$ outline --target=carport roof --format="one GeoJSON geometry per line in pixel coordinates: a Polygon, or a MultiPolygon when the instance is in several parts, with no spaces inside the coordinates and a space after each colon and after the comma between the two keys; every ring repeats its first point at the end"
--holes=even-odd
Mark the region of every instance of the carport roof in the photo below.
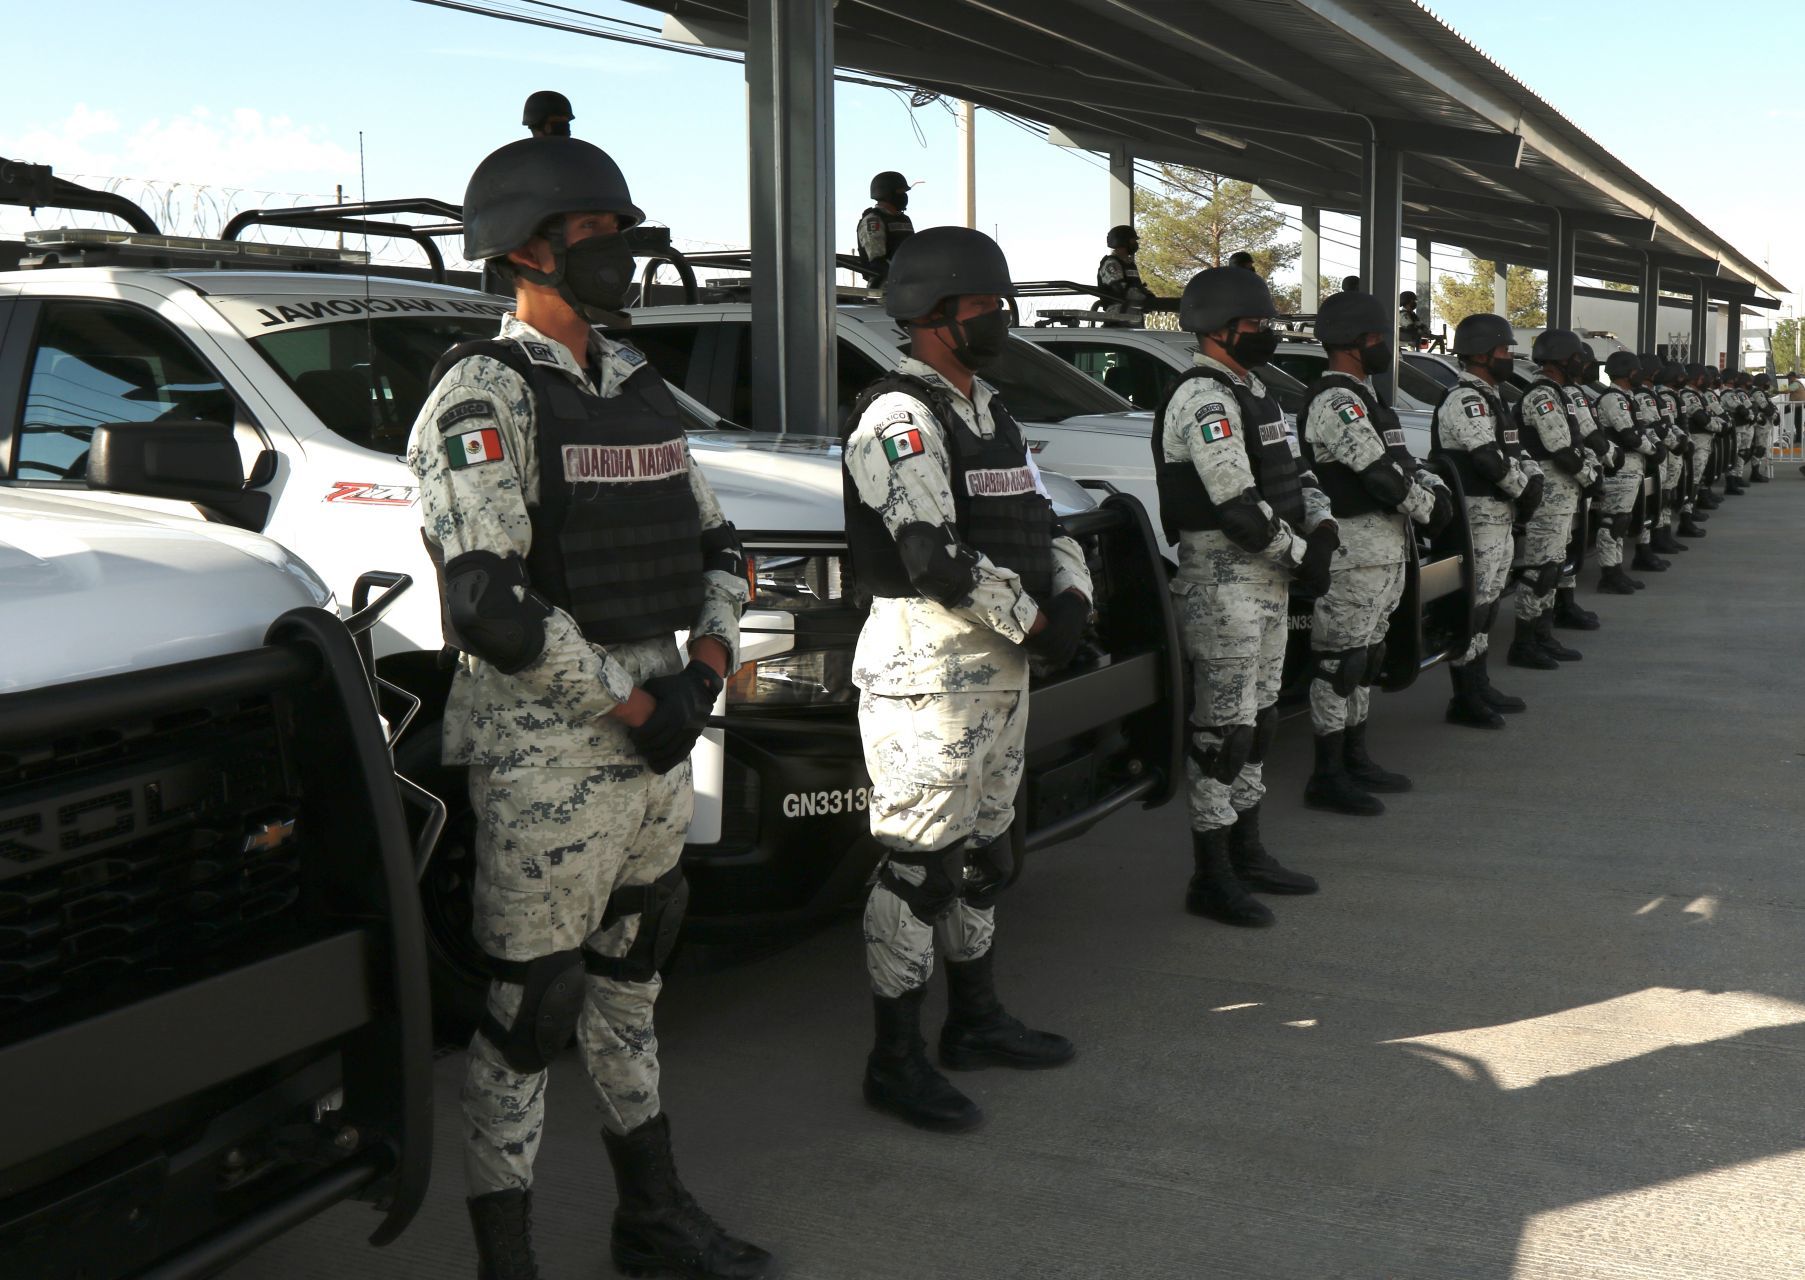
{"type": "MultiPolygon", "coordinates": [[[[838,0],[834,11],[836,63],[1044,123],[1075,146],[1191,165],[1255,183],[1279,201],[1350,212],[1360,209],[1364,140],[1374,138],[1404,150],[1404,229],[1498,261],[1541,263],[1548,261],[1552,209],[1580,229],[1576,269],[1582,275],[1637,282],[1648,252],[1667,270],[1706,276],[1712,296],[1753,300],[1756,291],[1786,292],[1783,284],[1699,221],[1414,0],[838,0]]],[[[748,0],[634,0],[669,15],[692,38],[716,46],[744,47],[748,0]]]]}

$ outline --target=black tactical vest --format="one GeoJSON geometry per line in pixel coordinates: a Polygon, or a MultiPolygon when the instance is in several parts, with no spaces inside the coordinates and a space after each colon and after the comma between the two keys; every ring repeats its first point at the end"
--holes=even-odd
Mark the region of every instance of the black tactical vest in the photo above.
{"type": "MultiPolygon", "coordinates": [[[[1317,398],[1337,390],[1353,393],[1365,408],[1366,416],[1362,421],[1377,437],[1388,458],[1399,465],[1407,477],[1417,471],[1421,465],[1405,445],[1401,423],[1392,409],[1382,403],[1363,381],[1347,374],[1331,372],[1324,375],[1310,386],[1300,418],[1303,429],[1307,434],[1310,413],[1317,398]]],[[[1360,480],[1358,472],[1347,464],[1318,457],[1307,435],[1302,442],[1304,458],[1330,501],[1333,515],[1350,516],[1395,510],[1381,505],[1360,480]]]]}
{"type": "MultiPolygon", "coordinates": [[[[889,212],[874,205],[861,215],[861,221],[874,215],[882,221],[885,233],[882,260],[887,263],[893,259],[896,251],[903,241],[914,232],[912,222],[904,212],[889,212]]],[[[868,256],[861,239],[858,243],[858,254],[861,262],[869,264],[872,260],[868,256]]]]}
{"type": "Polygon", "coordinates": [[[1471,390],[1479,393],[1486,405],[1493,423],[1494,441],[1507,458],[1521,458],[1524,454],[1516,421],[1506,410],[1495,389],[1462,380],[1444,392],[1431,418],[1431,446],[1433,455],[1447,459],[1457,471],[1466,495],[1486,497],[1505,502],[1515,501],[1512,497],[1478,470],[1468,450],[1449,448],[1443,444],[1439,427],[1442,406],[1459,390],[1471,390]]]}
{"type": "Polygon", "coordinates": [[[536,590],[575,619],[586,639],[603,644],[660,637],[693,625],[704,596],[704,557],[700,514],[689,481],[684,418],[662,377],[648,364],[626,378],[615,397],[585,396],[559,369],[533,362],[515,340],[495,339],[461,343],[440,360],[433,382],[455,363],[478,354],[495,358],[521,374],[533,391],[539,466],[539,503],[529,508],[533,537],[526,570],[536,590]]]}
{"type": "Polygon", "coordinates": [[[1195,379],[1210,379],[1236,400],[1242,421],[1241,440],[1258,493],[1276,515],[1295,531],[1301,531],[1304,517],[1300,466],[1279,404],[1272,396],[1256,396],[1248,386],[1215,369],[1194,366],[1169,388],[1158,407],[1151,439],[1162,525],[1168,541],[1177,541],[1180,530],[1220,530],[1222,521],[1192,460],[1169,461],[1164,457],[1163,438],[1167,410],[1178,388],[1195,379]]]}
{"type": "Polygon", "coordinates": [[[1627,460],[1628,455],[1638,453],[1643,440],[1643,427],[1637,419],[1637,402],[1635,393],[1612,386],[1600,395],[1595,412],[1600,430],[1605,432],[1624,451],[1627,460]],[[1612,432],[1606,427],[1601,410],[1605,398],[1611,396],[1622,397],[1632,425],[1626,431],[1612,432]]]}
{"type": "MultiPolygon", "coordinates": [[[[1036,488],[1022,430],[996,395],[987,404],[995,429],[990,439],[982,437],[959,417],[942,389],[918,377],[892,371],[865,389],[855,401],[842,435],[849,436],[875,398],[890,392],[902,392],[927,406],[940,426],[949,449],[956,529],[961,542],[1018,576],[1025,591],[1039,602],[1049,602],[1053,593],[1053,539],[1062,533],[1048,499],[1036,488]]],[[[878,512],[859,500],[854,479],[843,470],[843,487],[849,550],[856,579],[874,596],[907,598],[917,596],[894,540],[878,512]]]]}
{"type": "Polygon", "coordinates": [[[1543,442],[1540,431],[1529,426],[1524,416],[1524,408],[1531,394],[1544,387],[1553,392],[1557,403],[1564,412],[1569,438],[1569,446],[1577,453],[1584,448],[1584,434],[1573,406],[1568,399],[1565,388],[1544,377],[1532,383],[1516,407],[1517,421],[1521,430],[1521,442],[1529,457],[1539,462],[1550,460],[1554,453],[1543,442]]]}
{"type": "Polygon", "coordinates": [[[1105,267],[1112,262],[1118,262],[1123,267],[1123,277],[1120,288],[1125,292],[1135,289],[1144,289],[1145,287],[1139,272],[1137,260],[1132,257],[1124,261],[1111,254],[1107,254],[1100,260],[1097,277],[1100,285],[1103,281],[1103,272],[1105,267]]]}

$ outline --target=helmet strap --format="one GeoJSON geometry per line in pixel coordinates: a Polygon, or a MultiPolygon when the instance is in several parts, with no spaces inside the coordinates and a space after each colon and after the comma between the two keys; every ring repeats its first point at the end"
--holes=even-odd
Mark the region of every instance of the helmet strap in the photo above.
{"type": "Polygon", "coordinates": [[[558,219],[542,234],[552,252],[554,264],[550,272],[515,264],[514,269],[520,277],[536,284],[555,289],[562,300],[577,314],[593,325],[608,329],[625,329],[631,327],[632,317],[628,314],[590,305],[579,300],[566,282],[568,245],[565,238],[562,220],[558,219]]]}

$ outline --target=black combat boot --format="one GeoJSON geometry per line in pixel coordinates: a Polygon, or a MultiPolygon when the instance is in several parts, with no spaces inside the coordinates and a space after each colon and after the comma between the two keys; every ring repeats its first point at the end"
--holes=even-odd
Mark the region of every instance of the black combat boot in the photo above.
{"type": "Polygon", "coordinates": [[[1651,537],[1649,545],[1652,550],[1663,555],[1688,552],[1690,548],[1676,538],[1672,529],[1664,526],[1651,537]]]}
{"type": "Polygon", "coordinates": [[[1564,629],[1597,630],[1601,625],[1598,615],[1580,606],[1577,601],[1575,587],[1565,587],[1556,590],[1556,603],[1551,611],[1550,624],[1564,629]]]}
{"type": "Polygon", "coordinates": [[[1624,570],[1621,564],[1604,567],[1597,588],[1599,592],[1607,594],[1634,595],[1637,587],[1624,570]]]}
{"type": "Polygon", "coordinates": [[[1519,617],[1515,620],[1515,628],[1512,641],[1507,652],[1507,665],[1544,670],[1558,669],[1560,663],[1544,650],[1538,639],[1537,629],[1541,618],[1549,618],[1545,612],[1540,618],[1527,620],[1519,617]]]}
{"type": "Polygon", "coordinates": [[[946,963],[949,1000],[948,1018],[939,1039],[939,1058],[942,1066],[957,1070],[970,1070],[992,1065],[1031,1069],[1060,1066],[1073,1060],[1076,1050],[1070,1041],[1059,1035],[1030,1029],[1006,1012],[995,995],[991,951],[971,961],[946,963]]]}
{"type": "Polygon", "coordinates": [[[1355,784],[1369,792],[1389,794],[1409,792],[1412,788],[1411,780],[1405,775],[1387,770],[1374,761],[1367,752],[1366,741],[1368,722],[1363,721],[1346,727],[1344,732],[1343,761],[1347,775],[1355,784]]]}
{"type": "Polygon", "coordinates": [[[1315,765],[1304,790],[1304,801],[1308,807],[1358,816],[1375,816],[1384,813],[1384,804],[1355,783],[1348,775],[1344,761],[1344,733],[1338,732],[1315,735],[1315,765]]]}
{"type": "Polygon", "coordinates": [[[1632,565],[1637,571],[1656,572],[1665,572],[1670,566],[1671,562],[1656,555],[1651,546],[1638,546],[1632,565]]]}
{"type": "Polygon", "coordinates": [[[925,988],[917,988],[893,999],[875,995],[876,1041],[869,1058],[863,1086],[866,1102],[921,1128],[943,1131],[967,1131],[982,1122],[982,1111],[929,1063],[920,1031],[921,1010],[925,999],[925,988]]]}
{"type": "Polygon", "coordinates": [[[1545,612],[1535,622],[1534,636],[1543,653],[1561,663],[1579,661],[1584,657],[1582,653],[1563,644],[1554,634],[1553,621],[1550,613],[1545,612]]]}
{"type": "Polygon", "coordinates": [[[1737,475],[1725,475],[1724,480],[1725,488],[1724,492],[1725,496],[1741,496],[1746,490],[1746,484],[1737,475]]]}
{"type": "Polygon", "coordinates": [[[769,1273],[773,1260],[766,1251],[728,1234],[703,1211],[679,1180],[671,1151],[669,1119],[662,1113],[622,1136],[604,1131],[604,1140],[615,1175],[619,1200],[612,1223],[612,1258],[617,1269],[629,1276],[676,1276],[688,1280],[758,1280],[769,1273]]]}
{"type": "Polygon", "coordinates": [[[1751,473],[1749,478],[1751,483],[1765,483],[1770,482],[1770,478],[1766,475],[1760,467],[1751,468],[1751,473]]]}
{"type": "MultiPolygon", "coordinates": [[[[1678,537],[1683,538],[1695,539],[1707,536],[1707,531],[1701,527],[1693,513],[1687,513],[1682,515],[1678,529],[1678,537]]],[[[1684,550],[1683,544],[1677,544],[1684,550]]]]}
{"type": "Polygon", "coordinates": [[[530,1190],[503,1190],[467,1199],[467,1204],[476,1241],[479,1263],[478,1280],[542,1280],[533,1251],[531,1236],[531,1210],[532,1194],[530,1190]]]}
{"type": "Polygon", "coordinates": [[[1492,685],[1489,678],[1489,650],[1467,665],[1480,700],[1493,711],[1510,714],[1526,711],[1526,704],[1523,699],[1498,691],[1492,685]]]}
{"type": "Polygon", "coordinates": [[[1446,709],[1445,718],[1449,723],[1487,729],[1504,729],[1504,718],[1481,696],[1476,669],[1483,656],[1464,665],[1450,665],[1449,670],[1454,693],[1446,709]]]}
{"type": "Polygon", "coordinates": [[[1279,894],[1307,894],[1317,892],[1318,885],[1314,877],[1285,868],[1265,848],[1261,839],[1259,821],[1260,805],[1238,812],[1235,824],[1229,830],[1230,861],[1236,877],[1250,890],[1279,894]]]}
{"type": "Polygon", "coordinates": [[[1723,499],[1716,494],[1712,489],[1706,488],[1700,491],[1695,501],[1695,507],[1701,507],[1708,511],[1714,511],[1723,505],[1723,499]]]}
{"type": "Polygon", "coordinates": [[[1231,862],[1229,828],[1214,828],[1207,831],[1192,831],[1195,869],[1188,886],[1185,902],[1187,912],[1228,924],[1249,927],[1270,926],[1276,921],[1273,913],[1251,895],[1235,874],[1231,862]]]}

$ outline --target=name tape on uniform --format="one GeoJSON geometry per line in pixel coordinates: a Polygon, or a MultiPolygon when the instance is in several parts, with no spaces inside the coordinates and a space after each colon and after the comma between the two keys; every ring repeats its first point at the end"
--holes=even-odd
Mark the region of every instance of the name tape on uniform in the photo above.
{"type": "Polygon", "coordinates": [[[1020,496],[1036,491],[1033,472],[1027,466],[1016,468],[976,469],[965,472],[968,497],[1009,497],[1020,496]]]}
{"type": "Polygon", "coordinates": [[[687,451],[680,440],[648,445],[565,445],[562,450],[564,476],[567,482],[614,483],[656,481],[687,473],[689,469],[687,451]]]}
{"type": "Polygon", "coordinates": [[[1260,435],[1263,445],[1275,445],[1284,442],[1289,434],[1285,424],[1282,420],[1274,422],[1262,423],[1260,427],[1260,435]]]}
{"type": "Polygon", "coordinates": [[[1382,433],[1383,443],[1388,446],[1403,446],[1405,442],[1404,433],[1399,429],[1389,429],[1382,433]]]}

